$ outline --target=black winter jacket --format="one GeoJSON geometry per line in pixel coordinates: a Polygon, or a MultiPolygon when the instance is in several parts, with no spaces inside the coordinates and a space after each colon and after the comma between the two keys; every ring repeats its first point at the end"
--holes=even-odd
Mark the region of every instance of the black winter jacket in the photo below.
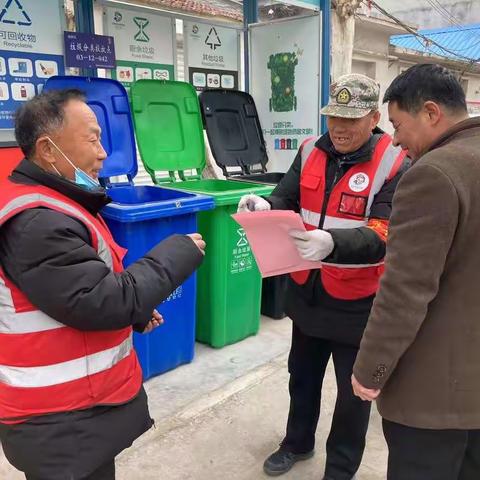
{"type": "MultiPolygon", "coordinates": [[[[359,345],[375,296],[350,301],[335,299],[326,292],[322,284],[318,270],[312,272],[306,284],[300,286],[290,279],[286,299],[286,313],[297,325],[304,334],[350,344],[359,345]]],[[[370,228],[362,227],[351,229],[329,229],[335,244],[334,252],[323,261],[342,264],[366,264],[379,262],[385,256],[385,242],[370,228]]],[[[314,146],[324,151],[328,157],[326,177],[327,202],[334,185],[356,164],[370,160],[376,145],[383,132],[377,127],[367,143],[354,153],[344,155],[336,152],[328,134],[320,137],[314,146]]],[[[300,211],[300,195],[301,155],[299,151],[286,175],[267,199],[271,204],[273,209],[282,209],[300,211]]],[[[406,160],[399,171],[391,180],[386,182],[376,196],[371,207],[370,218],[389,220],[393,195],[400,178],[410,164],[406,160]]]]}
{"type": "MultiPolygon", "coordinates": [[[[201,263],[203,256],[189,236],[177,235],[163,241],[121,273],[113,273],[98,256],[91,244],[89,232],[79,220],[47,208],[33,208],[20,213],[8,221],[0,230],[0,264],[6,274],[37,308],[61,323],[80,330],[116,330],[130,325],[142,332],[151,318],[153,309],[189,277],[201,263]]],[[[35,477],[64,480],[83,478],[112,459],[152,425],[147,405],[146,395],[142,387],[137,397],[124,405],[97,407],[88,410],[42,416],[17,425],[0,425],[0,436],[6,456],[15,467],[35,477]]],[[[30,161],[24,159],[9,178],[15,183],[47,186],[64,194],[85,208],[95,216],[110,200],[103,190],[88,191],[64,179],[46,172],[30,161]]]]}

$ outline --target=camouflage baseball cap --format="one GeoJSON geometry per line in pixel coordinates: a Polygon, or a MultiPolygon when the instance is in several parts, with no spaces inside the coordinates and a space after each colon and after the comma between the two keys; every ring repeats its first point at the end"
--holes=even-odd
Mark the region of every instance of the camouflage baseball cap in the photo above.
{"type": "Polygon", "coordinates": [[[379,84],[372,79],[362,74],[349,74],[339,77],[338,80],[330,86],[330,96],[328,105],[321,109],[321,114],[329,116],[348,118],[362,118],[370,112],[378,109],[379,99],[379,84]]]}

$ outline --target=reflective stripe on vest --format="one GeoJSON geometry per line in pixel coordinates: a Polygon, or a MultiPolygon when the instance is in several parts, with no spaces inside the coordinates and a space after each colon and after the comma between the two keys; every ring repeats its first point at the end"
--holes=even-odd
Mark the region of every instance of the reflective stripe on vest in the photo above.
{"type": "Polygon", "coordinates": [[[13,367],[4,365],[0,365],[0,382],[2,382],[15,387],[28,388],[46,387],[76,380],[102,372],[114,366],[129,355],[132,349],[132,335],[115,347],[100,352],[57,364],[33,367],[13,367]]]}
{"type": "MultiPolygon", "coordinates": [[[[360,220],[346,219],[338,218],[326,215],[324,219],[323,229],[340,228],[356,228],[364,226],[368,223],[364,220],[360,220]]],[[[301,208],[300,211],[301,216],[304,223],[316,228],[319,226],[321,218],[321,214],[316,212],[312,212],[312,211],[301,208]]]]}
{"type": "Polygon", "coordinates": [[[107,244],[91,221],[78,209],[67,203],[40,193],[33,193],[20,196],[12,200],[0,210],[0,226],[17,212],[29,208],[34,208],[34,206],[50,206],[67,214],[70,214],[79,219],[88,226],[90,230],[94,230],[98,241],[98,245],[97,252],[100,257],[107,265],[110,269],[114,268],[111,254],[107,244]]]}
{"type": "MultiPolygon", "coordinates": [[[[132,343],[132,328],[128,327],[112,331],[81,331],[67,326],[38,310],[16,286],[8,279],[0,267],[0,421],[23,421],[33,415],[82,409],[102,404],[115,404],[127,402],[137,394],[142,382],[141,370],[132,343]]],[[[100,219],[96,218],[66,197],[48,188],[12,184],[8,182],[7,187],[0,190],[0,226],[10,218],[29,208],[46,207],[77,219],[88,229],[93,245],[99,256],[112,271],[119,272],[123,269],[121,261],[123,250],[115,244],[108,229],[100,219]]]]}
{"type": "MultiPolygon", "coordinates": [[[[405,157],[400,147],[393,147],[389,135],[383,135],[377,144],[380,148],[385,147],[381,161],[375,173],[368,198],[365,214],[363,219],[359,220],[337,217],[326,215],[323,222],[322,228],[326,230],[334,228],[358,228],[367,225],[370,212],[375,196],[381,189],[400,156],[405,157]]],[[[321,212],[315,212],[302,207],[300,211],[304,223],[312,227],[319,228],[321,217],[321,212]]],[[[310,139],[302,145],[301,156],[302,172],[303,172],[307,162],[315,147],[316,139],[310,139]]]]}
{"type": "Polygon", "coordinates": [[[0,298],[0,305],[1,307],[6,306],[6,310],[11,310],[1,316],[0,321],[0,334],[14,334],[35,333],[57,329],[66,327],[65,325],[53,319],[41,311],[23,312],[15,313],[12,300],[8,304],[4,299],[8,294],[4,280],[0,277],[0,298]]]}
{"type": "Polygon", "coordinates": [[[318,138],[312,137],[306,140],[305,140],[301,147],[301,170],[302,172],[310,155],[313,151],[318,138]]]}
{"type": "MultiPolygon", "coordinates": [[[[344,228],[358,228],[367,225],[367,220],[359,220],[339,218],[327,215],[326,215],[324,219],[323,229],[344,228]]],[[[316,224],[319,225],[319,223],[316,224]]]]}

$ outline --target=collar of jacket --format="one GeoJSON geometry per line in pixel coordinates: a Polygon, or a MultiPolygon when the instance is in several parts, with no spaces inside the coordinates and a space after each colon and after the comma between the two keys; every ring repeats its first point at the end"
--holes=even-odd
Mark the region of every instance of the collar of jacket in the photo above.
{"type": "Polygon", "coordinates": [[[13,172],[9,179],[15,183],[30,185],[42,185],[50,188],[70,198],[79,204],[95,216],[106,205],[112,201],[105,192],[105,190],[101,187],[93,191],[89,191],[64,178],[52,173],[47,172],[31,161],[23,159],[13,172]]]}
{"type": "Polygon", "coordinates": [[[474,117],[462,121],[454,125],[443,133],[433,144],[425,153],[426,153],[440,147],[445,144],[449,142],[453,137],[459,133],[462,133],[469,129],[480,128],[480,117],[474,117]]]}
{"type": "Polygon", "coordinates": [[[379,139],[384,133],[380,128],[376,127],[373,131],[368,141],[364,145],[354,152],[346,154],[341,153],[336,151],[330,138],[329,133],[327,133],[319,138],[314,146],[327,153],[328,157],[337,161],[341,161],[344,165],[352,165],[365,162],[371,160],[374,149],[379,139]]]}

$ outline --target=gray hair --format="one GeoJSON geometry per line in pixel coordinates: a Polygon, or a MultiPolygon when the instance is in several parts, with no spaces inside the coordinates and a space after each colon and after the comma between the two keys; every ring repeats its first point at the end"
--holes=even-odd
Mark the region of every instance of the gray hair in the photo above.
{"type": "Polygon", "coordinates": [[[62,127],[64,122],[64,107],[69,101],[74,100],[85,101],[85,96],[82,91],[75,89],[68,89],[64,90],[54,90],[43,92],[28,101],[17,110],[15,117],[15,137],[18,144],[27,159],[31,159],[35,152],[35,146],[39,137],[46,134],[50,134],[62,127]]]}

